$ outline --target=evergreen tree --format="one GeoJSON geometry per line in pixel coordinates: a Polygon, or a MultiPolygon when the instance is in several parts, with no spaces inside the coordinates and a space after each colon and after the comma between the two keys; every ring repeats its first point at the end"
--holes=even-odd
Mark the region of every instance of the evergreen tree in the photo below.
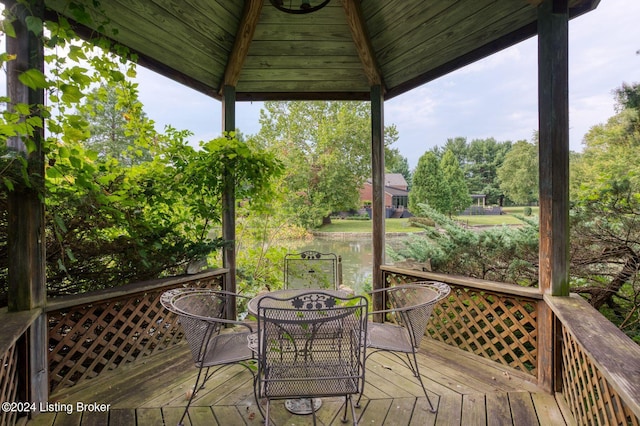
{"type": "Polygon", "coordinates": [[[440,167],[438,157],[432,152],[427,152],[420,157],[417,167],[413,173],[412,184],[412,188],[409,194],[409,209],[414,215],[418,215],[420,212],[419,204],[427,204],[436,210],[442,213],[449,213],[451,210],[451,190],[446,180],[440,167]]]}
{"type": "Polygon", "coordinates": [[[461,169],[459,160],[452,150],[447,149],[442,158],[440,164],[444,177],[450,188],[451,196],[451,207],[448,212],[450,215],[459,213],[468,207],[471,203],[469,192],[462,169],[461,169]]]}

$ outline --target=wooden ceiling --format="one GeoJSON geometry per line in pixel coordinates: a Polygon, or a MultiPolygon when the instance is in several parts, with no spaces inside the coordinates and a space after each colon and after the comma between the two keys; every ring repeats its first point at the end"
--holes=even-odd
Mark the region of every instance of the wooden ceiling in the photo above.
{"type": "MultiPolygon", "coordinates": [[[[275,100],[318,99],[333,100],[370,99],[370,86],[381,84],[388,99],[537,34],[537,5],[542,0],[331,0],[328,6],[312,14],[294,15],[280,12],[266,0],[104,0],[96,7],[93,0],[74,1],[83,4],[85,8],[69,7],[69,0],[45,0],[51,18],[62,15],[77,24],[78,33],[84,36],[94,35],[102,24],[104,34],[138,54],[139,64],[220,100],[224,84],[235,86],[238,100],[275,100]],[[83,26],[80,11],[89,13],[96,24],[83,26]]],[[[569,0],[570,16],[574,17],[595,8],[600,0],[569,0]]]]}

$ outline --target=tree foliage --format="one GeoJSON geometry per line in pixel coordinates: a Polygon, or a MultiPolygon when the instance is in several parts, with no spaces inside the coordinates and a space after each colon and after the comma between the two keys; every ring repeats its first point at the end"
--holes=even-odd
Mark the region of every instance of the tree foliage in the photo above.
{"type": "Polygon", "coordinates": [[[512,200],[515,204],[529,205],[536,202],[539,198],[538,177],[539,173],[538,162],[538,150],[536,145],[523,141],[517,141],[505,156],[503,163],[497,170],[497,176],[499,183],[499,187],[503,192],[505,196],[512,200]]]}
{"type": "Polygon", "coordinates": [[[450,215],[456,214],[466,209],[471,203],[471,198],[469,192],[459,160],[451,149],[447,149],[442,158],[440,164],[444,178],[449,185],[451,196],[451,203],[449,211],[447,213],[450,215]]]}
{"type": "MultiPolygon", "coordinates": [[[[42,197],[46,205],[45,232],[47,286],[50,295],[72,293],[108,287],[179,272],[189,261],[207,256],[225,243],[216,236],[221,216],[222,176],[229,167],[233,168],[239,197],[247,203],[263,201],[270,192],[272,178],[281,172],[283,166],[274,157],[250,142],[240,141],[234,133],[203,143],[197,151],[186,142],[190,132],[166,128],[163,134],[155,131],[154,123],[147,119],[137,98],[137,87],[126,78],[135,75],[135,64],[125,59],[132,58],[126,51],[103,40],[95,40],[91,43],[78,41],[67,21],[45,23],[31,16],[30,28],[42,37],[46,47],[47,75],[26,69],[19,79],[33,89],[46,89],[49,105],[26,105],[11,103],[1,116],[0,137],[4,143],[10,138],[19,137],[26,147],[28,155],[37,149],[36,133],[46,124],[31,112],[41,110],[47,126],[47,138],[41,142],[46,164],[42,197]],[[111,132],[112,136],[96,142],[96,135],[111,132]]],[[[0,258],[0,301],[3,297],[11,254],[7,250],[7,193],[33,187],[43,176],[28,173],[27,157],[20,152],[6,148],[2,152],[0,207],[0,258]]],[[[12,9],[7,9],[3,29],[11,36],[12,9]]],[[[16,59],[4,55],[2,61],[16,59]]]]}
{"type": "MultiPolygon", "coordinates": [[[[360,102],[267,102],[261,112],[261,129],[257,137],[263,145],[276,154],[287,166],[286,172],[278,184],[282,199],[279,210],[295,223],[307,228],[319,226],[332,212],[347,211],[359,207],[359,190],[370,175],[371,158],[370,153],[371,130],[369,104],[360,102]]],[[[386,131],[387,144],[393,143],[398,133],[392,128],[386,131]]]]}
{"type": "Polygon", "coordinates": [[[140,133],[145,132],[153,133],[153,129],[140,125],[147,121],[141,105],[137,98],[137,89],[127,81],[120,84],[102,84],[88,93],[78,109],[80,115],[88,124],[88,135],[84,140],[84,146],[98,153],[99,158],[103,159],[109,157],[116,159],[120,164],[127,165],[138,164],[144,161],[150,161],[152,157],[150,149],[136,142],[144,139],[140,133]]]}
{"type": "Polygon", "coordinates": [[[409,195],[408,206],[410,211],[415,215],[419,215],[421,210],[420,204],[427,204],[437,211],[445,214],[450,212],[452,204],[451,199],[451,190],[440,167],[440,163],[436,155],[432,152],[427,152],[420,157],[412,178],[412,187],[409,195]]]}
{"type": "Polygon", "coordinates": [[[436,226],[425,226],[423,235],[415,236],[408,240],[398,249],[390,251],[390,256],[395,260],[412,260],[431,265],[432,271],[467,276],[481,279],[535,286],[537,282],[538,247],[538,226],[536,222],[526,220],[526,226],[515,229],[507,227],[495,227],[478,230],[466,229],[428,205],[421,204],[419,207],[423,213],[434,221],[436,226]]]}

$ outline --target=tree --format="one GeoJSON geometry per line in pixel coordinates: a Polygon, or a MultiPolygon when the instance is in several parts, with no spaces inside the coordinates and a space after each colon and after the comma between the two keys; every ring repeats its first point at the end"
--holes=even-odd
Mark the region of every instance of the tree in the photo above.
{"type": "Polygon", "coordinates": [[[258,135],[259,142],[276,154],[287,166],[286,172],[279,183],[281,198],[280,211],[296,223],[308,228],[318,227],[323,221],[329,221],[330,213],[354,209],[359,206],[359,190],[370,175],[370,143],[371,137],[369,104],[361,102],[266,102],[260,118],[261,129],[258,135]]]}
{"type": "Polygon", "coordinates": [[[640,196],[640,133],[637,128],[638,111],[632,103],[622,102],[620,111],[604,124],[593,126],[584,138],[584,150],[581,156],[573,158],[570,191],[573,207],[571,217],[571,245],[572,273],[575,285],[572,291],[585,295],[593,306],[599,309],[640,344],[640,196]]]}
{"type": "Polygon", "coordinates": [[[538,150],[536,145],[523,141],[517,141],[506,155],[502,164],[497,170],[497,175],[501,191],[515,203],[528,205],[537,201],[539,197],[538,180],[539,171],[538,164],[538,150]]]}
{"type": "Polygon", "coordinates": [[[447,212],[449,215],[456,214],[466,209],[471,203],[469,192],[459,160],[451,149],[447,149],[442,158],[440,164],[444,177],[450,188],[451,196],[451,203],[450,210],[447,212]]]}
{"type": "Polygon", "coordinates": [[[84,142],[85,147],[96,151],[100,158],[111,157],[128,166],[146,161],[150,161],[152,157],[149,150],[141,143],[140,133],[149,130],[139,125],[146,122],[146,117],[137,98],[137,90],[133,84],[123,82],[114,84],[102,84],[87,95],[79,109],[80,116],[88,122],[88,136],[84,142]]]}
{"type": "Polygon", "coordinates": [[[507,153],[511,148],[511,142],[498,142],[492,138],[482,140],[478,139],[474,140],[469,144],[467,152],[466,164],[464,169],[467,180],[467,184],[471,193],[480,194],[486,194],[488,203],[497,204],[501,193],[497,177],[497,170],[502,164],[507,153]]]}
{"type": "Polygon", "coordinates": [[[412,188],[409,194],[409,210],[415,215],[419,215],[421,211],[420,204],[427,204],[438,212],[447,213],[451,212],[451,190],[444,176],[439,164],[439,160],[433,152],[427,152],[420,157],[417,166],[413,173],[412,188]]]}

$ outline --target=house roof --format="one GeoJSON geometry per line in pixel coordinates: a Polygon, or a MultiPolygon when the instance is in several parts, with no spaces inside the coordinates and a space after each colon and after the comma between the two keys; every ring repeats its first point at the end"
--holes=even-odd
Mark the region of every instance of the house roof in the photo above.
{"type": "Polygon", "coordinates": [[[396,188],[386,186],[384,189],[385,192],[390,194],[393,196],[408,196],[409,192],[408,191],[396,188]]]}
{"type": "MultiPolygon", "coordinates": [[[[235,86],[237,100],[370,100],[370,87],[381,84],[386,100],[537,34],[537,6],[543,0],[468,0],[446,1],[400,0],[331,0],[327,7],[311,14],[297,15],[280,12],[267,0],[139,0],[79,1],[80,6],[70,7],[68,0],[45,0],[48,19],[57,19],[58,14],[75,23],[78,34],[88,38],[100,33],[127,47],[138,56],[138,63],[217,99],[221,99],[224,85],[235,86]]],[[[600,0],[569,0],[570,16],[574,17],[595,8],[600,0]]]]}
{"type": "Polygon", "coordinates": [[[405,189],[408,185],[403,175],[399,173],[387,173],[384,177],[384,185],[388,187],[405,187],[405,189]]]}

